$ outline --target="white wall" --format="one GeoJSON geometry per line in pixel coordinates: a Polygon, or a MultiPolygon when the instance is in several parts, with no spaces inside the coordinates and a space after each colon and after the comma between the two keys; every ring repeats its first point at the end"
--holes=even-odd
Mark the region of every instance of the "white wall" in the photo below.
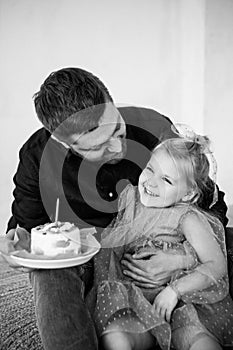
{"type": "Polygon", "coordinates": [[[217,182],[226,194],[225,198],[228,205],[228,216],[230,220],[229,224],[233,226],[233,147],[232,124],[233,116],[233,70],[232,66],[233,62],[233,0],[207,0],[206,5],[206,9],[205,60],[205,85],[204,126],[205,132],[209,134],[214,141],[214,151],[218,166],[217,182]]]}
{"type": "MultiPolygon", "coordinates": [[[[0,193],[0,233],[4,230],[10,211],[12,184],[12,176],[16,169],[18,149],[31,133],[40,126],[33,109],[32,96],[49,73],[62,67],[77,66],[91,71],[98,76],[106,83],[116,102],[127,103],[152,107],[165,114],[175,121],[182,121],[192,125],[196,130],[202,132],[207,129],[208,121],[204,123],[204,110],[210,103],[205,104],[204,98],[217,92],[209,89],[206,82],[206,53],[205,49],[208,29],[212,19],[216,21],[220,4],[224,8],[226,2],[229,11],[230,0],[214,0],[215,6],[206,22],[206,1],[200,0],[98,0],[42,0],[38,1],[26,0],[0,0],[0,97],[1,136],[0,140],[1,160],[0,193]]],[[[229,163],[222,161],[218,180],[227,192],[232,170],[229,163]]],[[[224,152],[221,139],[216,132],[220,126],[217,112],[211,121],[213,126],[211,132],[217,141],[215,149],[218,153],[218,158],[223,158],[224,152]]],[[[222,98],[216,107],[219,111],[226,99],[228,116],[233,105],[225,89],[226,96],[222,90],[222,98]]],[[[229,128],[225,129],[224,136],[229,138],[229,146],[233,147],[229,128]]],[[[217,55],[215,62],[221,65],[226,51],[223,51],[219,63],[217,55]]],[[[219,40],[213,43],[213,49],[218,50],[215,45],[222,45],[219,40]]],[[[231,32],[233,24],[228,21],[227,29],[231,32]]],[[[232,47],[226,52],[232,56],[232,47]]],[[[233,200],[229,193],[228,198],[230,204],[233,200]]],[[[221,26],[226,25],[222,18],[221,26]]],[[[226,79],[224,75],[222,81],[223,85],[226,79]]],[[[232,80],[229,87],[232,92],[232,80]]],[[[212,0],[207,3],[209,7],[212,0]]],[[[217,21],[216,26],[220,26],[217,21]]],[[[215,98],[212,103],[216,103],[215,98]]]]}

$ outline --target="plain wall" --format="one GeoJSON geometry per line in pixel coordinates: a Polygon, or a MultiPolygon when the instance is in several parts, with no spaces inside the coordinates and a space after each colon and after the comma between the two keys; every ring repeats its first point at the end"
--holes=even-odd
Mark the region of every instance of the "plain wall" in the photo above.
{"type": "Polygon", "coordinates": [[[229,150],[233,149],[229,126],[233,101],[230,97],[233,87],[232,79],[229,79],[230,65],[233,49],[226,40],[222,42],[219,37],[211,43],[207,43],[212,37],[212,31],[220,31],[230,39],[233,28],[231,0],[212,0],[208,1],[198,0],[102,0],[98,1],[92,0],[0,0],[0,77],[0,106],[1,130],[0,147],[1,151],[0,204],[0,232],[4,232],[10,212],[11,194],[13,187],[12,177],[16,170],[18,159],[18,151],[21,145],[40,124],[37,120],[34,111],[32,97],[49,73],[62,67],[77,66],[93,72],[107,85],[116,102],[151,107],[170,117],[174,121],[188,123],[199,132],[210,132],[213,139],[217,157],[220,163],[218,177],[218,181],[227,195],[228,205],[233,204],[231,175],[233,171],[233,165],[226,158],[223,140],[227,139],[229,150]],[[221,74],[221,99],[217,99],[220,88],[212,85],[212,74],[217,66],[221,74]],[[219,134],[222,123],[226,123],[223,134],[219,134]],[[224,108],[225,113],[219,119],[219,112],[224,108]],[[218,21],[218,12],[221,6],[221,17],[218,21]],[[222,54],[217,54],[219,46],[222,54]]]}
{"type": "Polygon", "coordinates": [[[206,3],[205,50],[205,72],[204,105],[204,129],[214,142],[213,144],[214,154],[217,160],[218,165],[217,182],[226,194],[225,199],[228,205],[228,216],[230,220],[229,224],[233,226],[233,139],[232,135],[233,119],[233,70],[232,66],[233,62],[233,0],[207,0],[206,3]]]}

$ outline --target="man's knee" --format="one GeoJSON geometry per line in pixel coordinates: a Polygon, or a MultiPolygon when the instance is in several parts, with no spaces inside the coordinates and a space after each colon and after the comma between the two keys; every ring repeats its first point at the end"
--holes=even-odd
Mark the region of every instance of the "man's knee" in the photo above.
{"type": "Polygon", "coordinates": [[[84,295],[84,284],[81,279],[79,275],[79,270],[77,273],[73,267],[68,269],[56,269],[50,270],[44,269],[46,270],[35,270],[30,273],[30,281],[34,292],[34,296],[37,300],[41,295],[49,297],[51,302],[55,298],[63,295],[69,297],[74,293],[77,295],[84,295]]]}
{"type": "Polygon", "coordinates": [[[62,270],[39,270],[32,272],[30,277],[34,292],[37,321],[39,330],[43,344],[45,349],[70,349],[97,349],[97,340],[93,322],[84,301],[84,284],[79,275],[76,269],[64,269],[62,270]]]}

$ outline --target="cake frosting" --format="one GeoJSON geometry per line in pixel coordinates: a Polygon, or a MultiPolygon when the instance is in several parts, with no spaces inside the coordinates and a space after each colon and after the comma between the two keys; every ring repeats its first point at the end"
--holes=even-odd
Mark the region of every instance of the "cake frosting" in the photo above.
{"type": "Polygon", "coordinates": [[[81,251],[80,230],[74,224],[67,222],[56,222],[38,226],[31,230],[31,253],[38,255],[44,255],[50,257],[55,257],[60,254],[75,255],[79,254],[81,251]]]}

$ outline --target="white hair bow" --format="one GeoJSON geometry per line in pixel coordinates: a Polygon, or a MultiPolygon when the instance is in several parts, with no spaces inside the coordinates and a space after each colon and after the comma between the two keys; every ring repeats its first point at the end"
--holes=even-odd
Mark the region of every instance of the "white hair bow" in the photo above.
{"type": "Polygon", "coordinates": [[[208,207],[211,208],[218,200],[218,193],[216,184],[217,170],[217,163],[212,151],[210,148],[210,142],[208,138],[208,137],[196,134],[192,128],[185,124],[179,123],[176,124],[171,126],[172,131],[180,137],[188,141],[195,142],[193,143],[198,143],[201,147],[201,151],[206,155],[209,161],[210,167],[210,171],[209,176],[212,180],[214,184],[214,190],[212,202],[210,206],[208,207]]]}

